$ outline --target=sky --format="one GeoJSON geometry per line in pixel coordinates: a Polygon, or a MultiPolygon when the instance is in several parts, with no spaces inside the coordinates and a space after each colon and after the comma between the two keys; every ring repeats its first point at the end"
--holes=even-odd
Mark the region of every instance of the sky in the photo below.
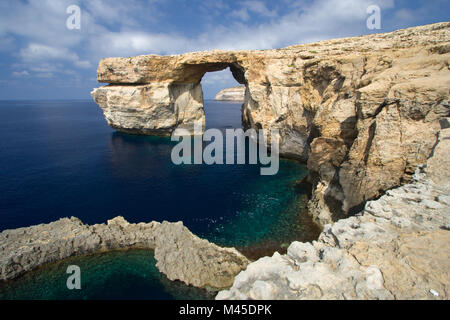
{"type": "MultiPolygon", "coordinates": [[[[402,28],[450,20],[450,0],[416,1],[412,0],[253,0],[237,1],[215,0],[129,0],[125,1],[111,0],[0,0],[0,100],[27,99],[90,99],[90,90],[101,85],[96,80],[96,70],[99,60],[105,57],[125,57],[143,54],[170,54],[217,49],[229,50],[282,48],[286,46],[334,38],[393,31],[402,28]],[[377,5],[380,9],[381,24],[379,29],[368,30],[366,22],[369,16],[366,9],[371,5],[377,5]],[[71,4],[80,7],[80,29],[67,28],[67,22],[72,12],[66,13],[71,4]]],[[[206,74],[202,80],[205,99],[212,98],[220,89],[238,85],[228,70],[206,74]]]]}

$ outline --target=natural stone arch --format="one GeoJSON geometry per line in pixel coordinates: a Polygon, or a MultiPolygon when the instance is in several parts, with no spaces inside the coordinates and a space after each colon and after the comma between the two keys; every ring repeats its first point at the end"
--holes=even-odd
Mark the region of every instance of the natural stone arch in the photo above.
{"type": "Polygon", "coordinates": [[[236,62],[226,62],[228,63],[220,62],[216,62],[193,64],[185,64],[180,67],[183,73],[183,74],[176,78],[175,82],[186,83],[196,83],[200,82],[204,75],[208,72],[212,72],[221,71],[229,68],[234,78],[238,83],[246,85],[245,74],[245,69],[236,62]]]}
{"type": "Polygon", "coordinates": [[[114,84],[144,84],[156,82],[189,83],[198,83],[206,72],[210,72],[219,71],[230,67],[232,74],[239,83],[243,84],[247,83],[244,76],[246,69],[246,61],[233,52],[225,51],[212,51],[210,52],[196,52],[182,55],[172,56],[145,55],[127,58],[106,58],[101,60],[97,72],[97,80],[100,82],[114,84]]]}
{"type": "Polygon", "coordinates": [[[244,67],[237,62],[237,58],[232,54],[220,54],[201,59],[173,59],[173,57],[155,56],[140,56],[133,58],[108,58],[101,61],[98,70],[98,81],[110,83],[108,85],[94,90],[92,94],[96,103],[102,108],[106,119],[109,125],[118,130],[129,133],[165,135],[170,135],[176,128],[184,128],[193,134],[194,124],[201,123],[204,130],[205,124],[205,118],[201,80],[206,73],[224,70],[229,67],[232,74],[238,83],[247,85],[244,67]]]}

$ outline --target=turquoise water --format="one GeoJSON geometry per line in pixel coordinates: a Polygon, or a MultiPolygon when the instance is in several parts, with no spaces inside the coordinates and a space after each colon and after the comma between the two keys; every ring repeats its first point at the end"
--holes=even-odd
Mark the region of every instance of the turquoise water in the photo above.
{"type": "MultiPolygon", "coordinates": [[[[164,137],[138,136],[116,132],[107,126],[99,108],[90,101],[59,101],[4,102],[0,103],[1,124],[0,130],[0,166],[5,169],[0,176],[0,230],[51,222],[62,217],[75,216],[87,224],[100,223],[122,214],[129,222],[170,221],[182,221],[194,233],[220,245],[235,246],[252,259],[285,250],[287,244],[294,240],[308,241],[316,238],[319,231],[311,222],[304,210],[306,191],[296,183],[307,174],[305,166],[295,161],[281,159],[279,172],[273,176],[260,176],[260,165],[174,165],[170,160],[170,153],[176,142],[164,137]]],[[[68,291],[65,284],[67,278],[65,261],[33,271],[14,281],[0,284],[0,298],[51,299],[141,298],[150,299],[209,298],[212,294],[175,282],[170,282],[156,270],[151,251],[126,251],[71,258],[71,264],[81,265],[84,287],[78,291],[68,291]]],[[[207,128],[235,128],[241,126],[240,104],[206,101],[205,106],[207,128]]]]}
{"type": "Polygon", "coordinates": [[[297,162],[281,159],[280,164],[280,169],[275,179],[268,179],[264,182],[253,181],[245,185],[248,191],[233,191],[234,197],[239,198],[240,208],[232,215],[222,217],[206,218],[203,223],[208,225],[208,232],[198,232],[199,235],[223,246],[235,246],[253,259],[279,251],[283,252],[286,245],[296,239],[307,241],[316,239],[319,230],[311,221],[305,210],[306,194],[304,190],[296,188],[299,178],[303,178],[306,173],[305,168],[297,162]]]}
{"type": "Polygon", "coordinates": [[[82,300],[107,299],[213,299],[214,293],[205,290],[187,286],[178,281],[173,282],[169,280],[156,269],[154,257],[152,251],[140,250],[130,250],[128,251],[120,251],[70,258],[41,268],[26,274],[16,280],[10,281],[0,286],[0,299],[17,299],[38,300],[43,299],[47,300],[74,299],[82,300]],[[67,277],[66,270],[69,265],[78,265],[81,270],[81,289],[68,290],[66,285],[67,277]]]}

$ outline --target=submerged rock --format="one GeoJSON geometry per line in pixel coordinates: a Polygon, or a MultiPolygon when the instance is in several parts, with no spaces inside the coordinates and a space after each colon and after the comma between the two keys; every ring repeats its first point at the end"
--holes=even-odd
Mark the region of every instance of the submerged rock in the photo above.
{"type": "Polygon", "coordinates": [[[123,217],[117,217],[104,224],[88,225],[84,224],[76,217],[61,219],[52,223],[11,230],[6,230],[0,233],[0,280],[10,280],[41,265],[63,259],[72,256],[105,251],[129,248],[154,249],[158,269],[172,280],[179,280],[198,287],[226,288],[231,285],[235,275],[246,267],[249,262],[243,255],[233,248],[222,248],[205,240],[199,238],[190,232],[181,222],[173,223],[166,222],[160,223],[156,222],[132,224],[127,222],[123,217]]]}

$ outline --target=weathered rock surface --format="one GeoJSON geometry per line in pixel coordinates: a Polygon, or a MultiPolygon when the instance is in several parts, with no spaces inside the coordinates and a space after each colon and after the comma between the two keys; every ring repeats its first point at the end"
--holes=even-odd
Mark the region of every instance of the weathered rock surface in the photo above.
{"type": "Polygon", "coordinates": [[[205,287],[222,288],[231,286],[236,275],[248,265],[249,261],[234,248],[222,248],[194,235],[180,222],[174,224],[164,223],[159,227],[159,234],[156,240],[155,256],[158,269],[167,276],[170,280],[185,279],[184,282],[199,287],[205,287]]]}
{"type": "Polygon", "coordinates": [[[237,86],[237,87],[222,89],[224,90],[219,91],[215,97],[215,100],[226,101],[235,101],[239,102],[244,101],[245,91],[245,86],[237,86]]]}
{"type": "Polygon", "coordinates": [[[41,265],[63,259],[72,256],[118,249],[133,248],[154,249],[158,269],[165,274],[172,280],[180,280],[188,284],[200,287],[225,288],[231,285],[236,274],[245,268],[249,261],[234,248],[222,248],[205,240],[199,238],[193,234],[181,223],[157,222],[130,224],[122,217],[116,217],[105,224],[87,225],[82,223],[79,219],[72,217],[61,219],[52,223],[11,230],[6,230],[0,233],[0,280],[6,280],[14,278],[41,265]]]}
{"type": "Polygon", "coordinates": [[[271,257],[265,257],[249,264],[246,270],[237,275],[231,289],[219,292],[216,299],[427,299],[449,299],[450,289],[450,199],[449,176],[450,128],[439,131],[439,139],[425,168],[418,168],[410,183],[391,190],[377,200],[367,202],[363,211],[355,216],[326,225],[318,240],[311,243],[293,242],[289,247],[286,255],[275,254],[271,257]],[[442,173],[446,178],[436,178],[442,173]]]}
{"type": "Polygon", "coordinates": [[[101,107],[109,124],[118,130],[150,134],[168,134],[178,127],[192,128],[193,121],[204,121],[203,104],[201,97],[200,80],[206,72],[230,68],[236,80],[246,87],[243,115],[245,126],[266,129],[277,128],[280,133],[280,155],[294,157],[308,162],[313,193],[309,208],[316,221],[322,225],[362,209],[366,201],[380,196],[384,191],[408,182],[416,167],[423,164],[433,147],[441,118],[449,116],[450,60],[450,22],[445,22],[401,30],[389,33],[331,40],[274,50],[252,51],[222,51],[198,52],[168,56],[147,55],[130,58],[108,58],[101,61],[98,68],[98,81],[111,84],[91,92],[94,99],[101,107]]]}
{"type": "Polygon", "coordinates": [[[95,102],[101,106],[107,122],[110,126],[124,132],[144,134],[166,135],[170,135],[175,128],[183,128],[188,130],[193,133],[195,123],[201,123],[204,128],[205,122],[202,91],[200,84],[171,84],[167,82],[132,86],[128,85],[111,85],[95,89],[92,93],[95,102]]]}
{"type": "Polygon", "coordinates": [[[447,190],[450,196],[450,129],[450,118],[441,119],[441,125],[444,129],[438,133],[437,143],[435,146],[431,156],[428,160],[426,164],[425,171],[430,178],[433,182],[439,185],[445,190],[447,190]]]}

